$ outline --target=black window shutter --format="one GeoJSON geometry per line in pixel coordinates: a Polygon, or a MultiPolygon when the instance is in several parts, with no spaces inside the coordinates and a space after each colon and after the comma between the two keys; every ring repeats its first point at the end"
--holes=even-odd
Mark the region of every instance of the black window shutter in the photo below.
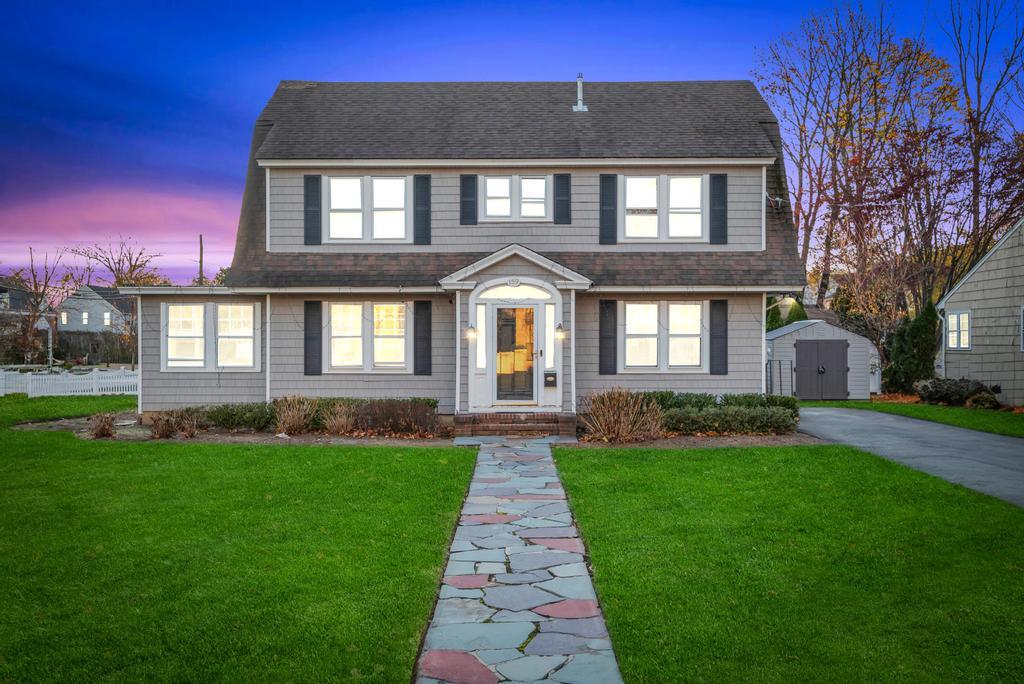
{"type": "Polygon", "coordinates": [[[710,174],[710,244],[727,244],[728,240],[727,215],[728,211],[728,191],[727,174],[710,174]]]}
{"type": "Polygon", "coordinates": [[[474,174],[462,174],[460,177],[460,225],[476,225],[478,213],[478,177],[474,174]]]}
{"type": "Polygon", "coordinates": [[[414,347],[413,351],[414,361],[414,375],[432,375],[432,302],[428,300],[416,300],[414,304],[414,347]]]}
{"type": "Polygon", "coordinates": [[[710,375],[728,375],[728,300],[710,300],[710,319],[709,323],[710,335],[710,375]]]}
{"type": "Polygon", "coordinates": [[[571,174],[555,174],[553,178],[553,193],[554,197],[553,220],[553,224],[571,224],[571,174]]]}
{"type": "Polygon", "coordinates": [[[617,200],[618,179],[616,174],[600,174],[599,227],[599,244],[617,244],[617,221],[618,217],[617,200]]]}
{"type": "Polygon", "coordinates": [[[413,184],[413,205],[414,209],[413,220],[413,228],[414,244],[422,245],[431,244],[431,176],[426,174],[414,175],[413,184]]]}
{"type": "Polygon", "coordinates": [[[322,375],[322,301],[304,301],[304,375],[322,375]]]}
{"type": "Polygon", "coordinates": [[[617,313],[618,305],[616,300],[599,300],[599,375],[612,375],[617,373],[617,313]]]}
{"type": "Polygon", "coordinates": [[[304,244],[309,245],[321,244],[322,228],[321,211],[321,193],[322,183],[320,175],[304,175],[304,244]]]}

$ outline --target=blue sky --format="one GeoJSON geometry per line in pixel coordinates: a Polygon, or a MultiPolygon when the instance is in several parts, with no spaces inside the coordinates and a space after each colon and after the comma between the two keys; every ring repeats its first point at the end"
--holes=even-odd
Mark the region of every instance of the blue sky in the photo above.
{"type": "MultiPolygon", "coordinates": [[[[0,268],[20,263],[29,243],[41,249],[129,235],[167,255],[161,264],[175,275],[189,271],[197,233],[206,235],[209,261],[217,265],[229,262],[252,123],[279,80],[571,80],[579,70],[592,80],[672,80],[749,78],[757,52],[781,33],[795,29],[803,16],[831,5],[811,2],[771,3],[732,0],[727,2],[651,3],[381,3],[251,2],[218,7],[215,3],[20,3],[0,29],[0,223],[0,268]]],[[[902,3],[895,14],[898,29],[907,36],[924,32],[941,41],[936,21],[946,4],[902,3]]]]}

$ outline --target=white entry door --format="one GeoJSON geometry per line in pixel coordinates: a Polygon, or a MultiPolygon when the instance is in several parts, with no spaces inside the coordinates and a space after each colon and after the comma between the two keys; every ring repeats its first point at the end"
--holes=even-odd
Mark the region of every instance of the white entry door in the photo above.
{"type": "Polygon", "coordinates": [[[536,306],[494,306],[494,373],[495,403],[535,404],[537,393],[537,361],[540,351],[537,334],[536,306]]]}

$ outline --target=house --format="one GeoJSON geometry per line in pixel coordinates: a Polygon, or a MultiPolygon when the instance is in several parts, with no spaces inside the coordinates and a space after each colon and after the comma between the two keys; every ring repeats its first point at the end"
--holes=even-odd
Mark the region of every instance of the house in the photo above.
{"type": "Polygon", "coordinates": [[[787,195],[778,122],[754,86],[748,81],[571,83],[363,83],[281,82],[255,125],[233,263],[224,287],[150,287],[123,289],[140,297],[141,412],[201,403],[269,400],[288,395],[434,398],[441,413],[467,417],[509,412],[573,416],[588,393],[615,387],[723,393],[763,391],[765,384],[764,296],[801,291],[805,278],[788,203],[765,200],[787,195]]]}
{"type": "Polygon", "coordinates": [[[880,388],[880,358],[878,350],[870,340],[822,318],[797,321],[766,333],[769,364],[769,392],[790,395],[806,400],[869,399],[872,392],[878,392],[880,388]]]}
{"type": "Polygon", "coordinates": [[[52,311],[48,305],[42,305],[36,314],[34,307],[35,297],[25,283],[15,277],[0,277],[0,361],[22,363],[36,362],[49,359],[53,340],[53,330],[52,311]],[[27,333],[29,322],[34,316],[35,320],[32,326],[37,332],[31,335],[27,333]]]}
{"type": "Polygon", "coordinates": [[[84,285],[77,290],[62,303],[58,310],[58,328],[62,333],[71,332],[106,333],[119,331],[130,322],[134,302],[132,297],[119,293],[117,288],[94,285],[84,285]]]}
{"type": "Polygon", "coordinates": [[[1014,225],[993,247],[936,305],[943,320],[943,343],[936,360],[936,372],[940,377],[951,378],[965,377],[1001,387],[998,397],[1003,404],[1024,405],[1024,230],[1021,221],[1014,225]]]}

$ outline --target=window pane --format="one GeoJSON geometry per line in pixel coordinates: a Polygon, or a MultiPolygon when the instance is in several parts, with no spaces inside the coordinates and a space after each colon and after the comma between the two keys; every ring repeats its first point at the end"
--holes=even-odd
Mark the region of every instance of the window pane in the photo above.
{"type": "Polygon", "coordinates": [[[631,335],[636,334],[647,334],[656,335],[658,331],[658,304],[654,303],[650,304],[641,304],[627,303],[625,307],[626,319],[626,333],[631,335]]]}
{"type": "Polygon", "coordinates": [[[507,199],[487,199],[486,204],[486,214],[489,216],[510,216],[510,200],[506,198],[507,199]]]}
{"type": "Polygon", "coordinates": [[[966,329],[962,329],[960,332],[960,347],[965,349],[970,346],[970,332],[966,329]]]}
{"type": "Polygon", "coordinates": [[[253,350],[254,342],[252,338],[222,338],[218,340],[218,366],[231,367],[253,367],[253,350]]]}
{"type": "Polygon", "coordinates": [[[669,307],[669,333],[673,335],[682,334],[700,334],[701,330],[701,304],[671,304],[669,307]]]}
{"type": "Polygon", "coordinates": [[[950,348],[957,348],[958,335],[955,330],[951,330],[948,334],[947,345],[950,348]]]}
{"type": "Polygon", "coordinates": [[[545,369],[553,369],[555,366],[555,330],[556,326],[555,315],[555,304],[545,304],[545,336],[544,363],[545,369]]]}
{"type": "Polygon", "coordinates": [[[521,205],[521,215],[525,217],[543,217],[545,214],[545,204],[542,202],[523,202],[521,205]]]}
{"type": "Polygon", "coordinates": [[[184,338],[168,338],[167,345],[168,364],[171,365],[171,360],[193,360],[198,362],[194,365],[202,366],[204,355],[204,341],[202,338],[190,337],[184,338]]]}
{"type": "Polygon", "coordinates": [[[89,315],[88,312],[83,312],[82,315],[82,323],[84,324],[88,324],[89,315]]]}
{"type": "Polygon", "coordinates": [[[344,239],[361,239],[363,231],[362,226],[362,212],[331,212],[330,217],[329,235],[331,238],[344,239]]]}
{"type": "Polygon", "coordinates": [[[948,330],[952,332],[957,331],[958,317],[956,314],[948,314],[947,317],[947,324],[948,330]]]}
{"type": "Polygon", "coordinates": [[[375,365],[404,365],[405,359],[405,340],[402,338],[378,338],[374,338],[374,361],[375,365]]]}
{"type": "Polygon", "coordinates": [[[332,209],[361,209],[361,178],[330,178],[330,205],[332,209]]]}
{"type": "Polygon", "coordinates": [[[545,198],[546,186],[546,180],[543,178],[521,178],[521,195],[524,200],[531,199],[542,200],[545,198]]]}
{"type": "Polygon", "coordinates": [[[657,366],[657,337],[645,337],[643,338],[627,338],[625,346],[625,364],[632,367],[641,366],[657,366]]]}
{"type": "Polygon", "coordinates": [[[373,309],[374,313],[374,335],[404,335],[405,327],[405,304],[383,304],[381,305],[374,305],[373,309]]]}
{"type": "Polygon", "coordinates": [[[372,182],[373,192],[373,202],[374,208],[404,208],[405,204],[405,178],[374,178],[372,182]]]}
{"type": "Polygon", "coordinates": [[[475,327],[477,332],[476,343],[476,368],[481,369],[486,369],[487,349],[486,341],[487,337],[486,310],[486,305],[480,304],[476,304],[476,323],[475,327]]]}
{"type": "Polygon", "coordinates": [[[489,177],[485,179],[486,193],[486,197],[502,197],[506,198],[510,197],[510,179],[506,177],[489,177]]]}
{"type": "Polygon", "coordinates": [[[204,305],[168,305],[168,334],[172,336],[202,336],[203,331],[204,305]]]}
{"type": "Polygon", "coordinates": [[[551,298],[550,293],[538,287],[526,284],[523,284],[516,287],[505,285],[500,285],[490,288],[480,295],[479,299],[513,299],[517,300],[526,299],[539,299],[546,300],[551,298]]]}
{"type": "Polygon", "coordinates": [[[653,177],[628,177],[626,180],[626,208],[657,208],[657,178],[653,177]]]}
{"type": "Polygon", "coordinates": [[[362,340],[358,337],[347,337],[343,338],[333,338],[331,341],[331,365],[335,367],[362,366],[362,340]]]}
{"type": "Polygon", "coordinates": [[[254,311],[254,305],[226,305],[220,304],[217,311],[218,335],[253,335],[254,331],[253,319],[254,311]]]}
{"type": "Polygon", "coordinates": [[[965,313],[961,313],[959,316],[959,329],[961,332],[965,332],[969,331],[969,314],[965,313]]]}
{"type": "Polygon", "coordinates": [[[104,312],[103,316],[104,324],[105,325],[109,326],[111,323],[111,316],[110,312],[104,312]]]}
{"type": "Polygon", "coordinates": [[[701,362],[700,355],[700,337],[674,337],[669,339],[669,364],[672,366],[699,366],[701,362]]]}
{"type": "Polygon", "coordinates": [[[376,239],[401,239],[405,237],[405,214],[404,210],[373,211],[373,237],[376,239]]]}
{"type": "Polygon", "coordinates": [[[357,336],[361,335],[362,329],[362,305],[358,304],[332,304],[330,308],[331,336],[357,336]]]}
{"type": "Polygon", "coordinates": [[[702,225],[701,214],[697,213],[673,213],[669,214],[669,237],[700,237],[702,233],[702,225]]]}
{"type": "Polygon", "coordinates": [[[697,177],[670,178],[670,208],[700,208],[701,204],[701,179],[697,177]]]}
{"type": "Polygon", "coordinates": [[[658,222],[657,215],[631,215],[627,214],[625,218],[625,233],[627,237],[658,237],[658,222]]]}

